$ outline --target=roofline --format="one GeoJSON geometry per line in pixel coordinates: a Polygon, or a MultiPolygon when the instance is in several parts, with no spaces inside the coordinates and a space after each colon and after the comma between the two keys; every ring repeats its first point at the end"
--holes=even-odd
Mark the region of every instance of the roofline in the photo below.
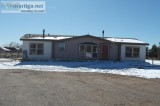
{"type": "MultiPolygon", "coordinates": [[[[36,40],[43,41],[54,41],[54,39],[32,39],[28,39],[30,35],[31,35],[31,36],[31,37],[42,37],[43,38],[43,34],[30,34],[26,34],[20,38],[20,41],[25,40],[30,41],[31,40],[35,41],[34,40],[38,41],[36,40]],[[26,35],[28,38],[25,38],[26,35]],[[32,35],[35,35],[33,36],[32,35]]],[[[76,37],[76,35],[51,35],[45,34],[45,37],[72,37],[76,37]]],[[[67,39],[68,39],[69,38],[67,38],[67,39]]],[[[56,41],[56,40],[55,39],[55,41],[56,41]]]]}
{"type": "MultiPolygon", "coordinates": [[[[100,37],[95,36],[91,35],[87,35],[75,36],[69,36],[72,38],[61,39],[57,40],[51,39],[31,39],[23,38],[25,35],[19,39],[22,41],[64,41],[68,40],[75,39],[83,37],[88,37],[86,36],[90,37],[101,40],[105,41],[112,42],[112,41],[107,40],[100,37]]],[[[67,36],[65,37],[70,37],[68,36],[67,36]]],[[[58,35],[57,34],[57,36],[58,36],[58,35]]],[[[62,35],[61,34],[61,36],[62,36],[62,35]]],[[[65,35],[64,34],[64,36],[65,36],[65,35]]]]}
{"type": "Polygon", "coordinates": [[[145,45],[149,46],[149,43],[130,43],[120,42],[116,42],[116,43],[120,44],[124,44],[137,45],[145,45]]]}
{"type": "Polygon", "coordinates": [[[55,40],[43,39],[20,39],[20,41],[57,41],[55,40]]]}
{"type": "Polygon", "coordinates": [[[103,37],[106,38],[111,38],[124,39],[132,39],[139,40],[136,38],[127,38],[123,37],[125,38],[121,37],[103,37]]]}
{"type": "Polygon", "coordinates": [[[20,41],[54,41],[51,39],[32,39],[22,38],[21,36],[20,41]]]}
{"type": "Polygon", "coordinates": [[[75,39],[83,37],[90,37],[104,41],[113,42],[108,40],[95,36],[91,35],[80,35],[82,36],[77,36],[70,38],[57,40],[59,41],[63,41],[68,40],[75,39]]]}
{"type": "MultiPolygon", "coordinates": [[[[67,35],[50,35],[51,38],[52,37],[57,36],[58,37],[59,36],[70,37],[72,38],[61,39],[57,40],[51,39],[32,39],[22,38],[26,35],[28,34],[25,34],[24,36],[20,38],[20,41],[63,41],[75,39],[83,37],[90,37],[104,41],[106,41],[119,44],[125,44],[140,45],[150,45],[147,43],[134,43],[120,42],[116,42],[105,39],[106,38],[114,38],[116,37],[108,37],[104,37],[104,39],[101,37],[99,37],[91,35],[83,35],[79,36],[67,35]]],[[[117,37],[116,38],[123,39],[134,39],[138,40],[139,39],[133,38],[123,38],[117,37]]],[[[42,35],[40,34],[30,34],[33,35],[42,35]]],[[[49,37],[49,36],[47,36],[45,37],[49,37]]]]}

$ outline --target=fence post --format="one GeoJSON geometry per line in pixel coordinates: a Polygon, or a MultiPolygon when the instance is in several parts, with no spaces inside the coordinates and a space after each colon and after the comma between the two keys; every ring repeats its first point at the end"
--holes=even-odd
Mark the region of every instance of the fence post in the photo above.
{"type": "Polygon", "coordinates": [[[152,58],[152,67],[154,64],[154,58],[152,58]]]}

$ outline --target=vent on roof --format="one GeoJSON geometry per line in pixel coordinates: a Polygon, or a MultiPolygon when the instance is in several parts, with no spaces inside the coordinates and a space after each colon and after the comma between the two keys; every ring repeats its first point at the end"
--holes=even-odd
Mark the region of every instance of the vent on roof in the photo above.
{"type": "Polygon", "coordinates": [[[102,37],[104,40],[104,29],[102,32],[102,37]]]}
{"type": "Polygon", "coordinates": [[[43,38],[45,38],[45,29],[43,29],[43,38]]]}

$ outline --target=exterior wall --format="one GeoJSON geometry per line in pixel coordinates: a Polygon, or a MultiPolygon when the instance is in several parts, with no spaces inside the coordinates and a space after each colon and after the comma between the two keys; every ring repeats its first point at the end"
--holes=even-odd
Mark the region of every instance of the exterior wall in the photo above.
{"type": "Polygon", "coordinates": [[[23,41],[23,51],[24,49],[27,53],[27,59],[32,60],[48,60],[52,59],[52,42],[50,41],[23,41]],[[29,49],[30,43],[44,43],[44,54],[42,55],[30,55],[29,51],[30,47],[29,49]]]}
{"type": "MultiPolygon", "coordinates": [[[[55,56],[55,59],[80,59],[79,48],[79,44],[81,43],[88,42],[92,42],[98,44],[98,46],[99,48],[101,43],[105,43],[108,41],[105,41],[98,39],[90,37],[80,37],[82,38],[72,39],[68,40],[60,41],[55,42],[55,54],[54,52],[55,56]],[[65,43],[65,47],[66,47],[65,51],[60,51],[58,47],[58,43],[59,43],[61,42],[65,43]]],[[[98,51],[98,58],[100,58],[100,48],[98,51]]]]}
{"type": "Polygon", "coordinates": [[[99,49],[98,50],[98,59],[101,59],[101,52],[100,48],[101,44],[108,44],[109,46],[109,60],[118,60],[118,59],[122,60],[141,61],[145,61],[146,55],[146,45],[138,45],[126,44],[122,44],[110,43],[110,42],[99,39],[94,38],[94,37],[85,36],[83,37],[75,38],[66,40],[54,41],[23,41],[23,50],[25,50],[27,55],[27,59],[32,60],[42,60],[59,59],[69,60],[76,59],[84,59],[80,57],[79,48],[79,44],[87,42],[93,43],[97,44],[99,49]],[[44,43],[44,54],[42,55],[30,55],[29,53],[29,49],[30,43],[44,43]],[[133,47],[139,47],[140,49],[140,54],[139,58],[126,58],[125,55],[125,48],[126,46],[133,47]],[[60,51],[58,47],[59,42],[60,43],[65,43],[65,49],[64,51],[60,51]]]}
{"type": "Polygon", "coordinates": [[[109,53],[109,59],[112,60],[118,60],[118,44],[110,44],[109,53]]]}
{"type": "Polygon", "coordinates": [[[123,61],[124,60],[137,61],[145,61],[146,55],[146,45],[132,45],[122,44],[121,47],[121,60],[123,61]],[[140,54],[139,58],[126,58],[125,55],[125,47],[128,47],[126,46],[133,47],[139,47],[140,49],[140,54]]]}

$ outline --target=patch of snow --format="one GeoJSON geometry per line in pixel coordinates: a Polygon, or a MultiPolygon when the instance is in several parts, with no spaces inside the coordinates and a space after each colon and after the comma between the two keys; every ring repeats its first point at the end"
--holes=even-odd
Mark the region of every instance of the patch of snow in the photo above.
{"type": "Polygon", "coordinates": [[[58,40],[71,38],[73,37],[43,37],[45,38],[41,37],[32,37],[27,39],[39,39],[52,40],[58,40]]]}
{"type": "MultiPolygon", "coordinates": [[[[17,61],[7,62],[0,62],[0,69],[26,69],[40,71],[46,71],[65,72],[92,72],[105,73],[109,73],[123,75],[133,76],[147,78],[160,78],[160,66],[157,66],[155,67],[149,63],[147,63],[151,61],[149,60],[145,60],[148,62],[128,62],[124,61],[122,62],[104,61],[97,61],[79,62],[74,62],[56,61],[57,62],[51,61],[37,61],[21,62],[17,61]]],[[[157,61],[157,64],[160,64],[160,61],[157,61]]]]}
{"type": "Polygon", "coordinates": [[[110,70],[108,73],[116,74],[123,75],[133,76],[145,78],[160,78],[160,68],[159,70],[155,69],[156,70],[152,69],[144,69],[130,68],[131,69],[126,69],[122,70],[118,71],[120,70],[110,70]]]}
{"type": "Polygon", "coordinates": [[[107,40],[114,42],[127,43],[138,43],[142,44],[146,42],[144,42],[133,38],[104,38],[107,40]]]}
{"type": "Polygon", "coordinates": [[[0,48],[4,51],[11,51],[9,49],[2,47],[0,48]]]}
{"type": "Polygon", "coordinates": [[[4,62],[9,61],[13,61],[11,59],[7,58],[0,58],[0,61],[4,62]]]}
{"type": "Polygon", "coordinates": [[[148,60],[145,61],[151,64],[152,64],[152,61],[153,61],[153,65],[160,65],[160,60],[150,60],[146,59],[148,60]]]}

